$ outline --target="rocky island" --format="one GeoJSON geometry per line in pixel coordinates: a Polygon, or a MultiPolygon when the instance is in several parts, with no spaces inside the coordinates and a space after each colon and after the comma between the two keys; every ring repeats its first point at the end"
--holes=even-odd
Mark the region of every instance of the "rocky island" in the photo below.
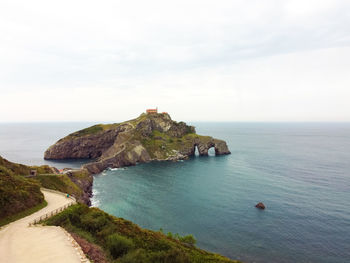
{"type": "Polygon", "coordinates": [[[208,155],[209,148],[215,147],[215,155],[231,154],[225,141],[206,136],[197,135],[194,127],[182,122],[173,121],[168,113],[158,113],[157,111],[152,112],[142,113],[139,117],[125,122],[112,124],[99,124],[73,133],[61,139],[45,151],[44,158],[49,160],[68,159],[94,159],[94,161],[83,166],[91,173],[94,174],[101,172],[107,168],[113,168],[133,165],[140,163],[152,161],[179,160],[186,159],[195,154],[196,146],[200,156],[208,155]]]}

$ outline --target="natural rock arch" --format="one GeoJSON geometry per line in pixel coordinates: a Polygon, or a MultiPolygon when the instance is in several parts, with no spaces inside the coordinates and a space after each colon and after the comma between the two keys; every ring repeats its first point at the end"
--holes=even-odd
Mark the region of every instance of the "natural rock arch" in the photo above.
{"type": "Polygon", "coordinates": [[[208,156],[216,156],[217,155],[216,152],[215,147],[211,147],[209,148],[208,149],[208,156]],[[215,153],[212,153],[213,152],[215,153]]]}
{"type": "Polygon", "coordinates": [[[193,156],[200,156],[199,149],[197,144],[194,144],[193,156]]]}
{"type": "Polygon", "coordinates": [[[194,157],[195,153],[197,147],[199,155],[200,156],[208,156],[208,153],[209,149],[214,148],[215,152],[215,155],[229,154],[229,151],[225,142],[212,138],[211,137],[208,141],[204,141],[198,138],[194,141],[192,154],[194,157]]]}

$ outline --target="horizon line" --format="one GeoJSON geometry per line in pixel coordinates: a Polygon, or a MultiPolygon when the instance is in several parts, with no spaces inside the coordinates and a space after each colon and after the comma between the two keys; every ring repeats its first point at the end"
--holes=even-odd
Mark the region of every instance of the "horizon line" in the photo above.
{"type": "MultiPolygon", "coordinates": [[[[182,120],[185,122],[199,122],[203,123],[207,122],[216,123],[350,123],[350,120],[338,121],[340,120],[227,120],[223,121],[209,120],[182,120]]],[[[0,121],[0,124],[12,124],[35,123],[95,123],[99,124],[108,123],[118,123],[125,122],[125,119],[124,121],[120,120],[115,121],[107,120],[93,121],[95,120],[89,121],[85,120],[70,120],[64,121],[56,120],[58,121],[48,120],[37,120],[33,121],[0,121]]]]}

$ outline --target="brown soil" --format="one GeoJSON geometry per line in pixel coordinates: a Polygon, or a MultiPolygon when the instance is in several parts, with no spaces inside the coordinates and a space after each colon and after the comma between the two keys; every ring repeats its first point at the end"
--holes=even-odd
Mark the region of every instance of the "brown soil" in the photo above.
{"type": "Polygon", "coordinates": [[[98,246],[89,242],[86,240],[80,237],[74,233],[70,233],[71,235],[81,247],[85,255],[87,255],[93,262],[98,263],[107,263],[106,257],[104,251],[98,246]]]}

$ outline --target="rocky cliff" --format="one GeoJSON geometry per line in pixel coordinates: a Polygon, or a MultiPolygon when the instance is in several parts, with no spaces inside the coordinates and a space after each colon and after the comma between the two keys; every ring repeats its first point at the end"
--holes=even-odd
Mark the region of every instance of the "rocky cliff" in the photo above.
{"type": "Polygon", "coordinates": [[[148,162],[154,160],[176,160],[185,159],[194,155],[196,146],[198,148],[199,154],[203,156],[208,154],[210,148],[214,147],[216,155],[231,154],[225,141],[206,136],[197,135],[193,126],[189,126],[182,122],[174,122],[167,113],[163,114],[141,114],[138,118],[121,123],[102,125],[97,125],[78,131],[63,138],[46,150],[44,157],[46,159],[55,159],[84,158],[95,159],[95,161],[86,165],[85,168],[92,173],[98,173],[109,167],[118,167],[134,165],[137,163],[148,162]]]}

